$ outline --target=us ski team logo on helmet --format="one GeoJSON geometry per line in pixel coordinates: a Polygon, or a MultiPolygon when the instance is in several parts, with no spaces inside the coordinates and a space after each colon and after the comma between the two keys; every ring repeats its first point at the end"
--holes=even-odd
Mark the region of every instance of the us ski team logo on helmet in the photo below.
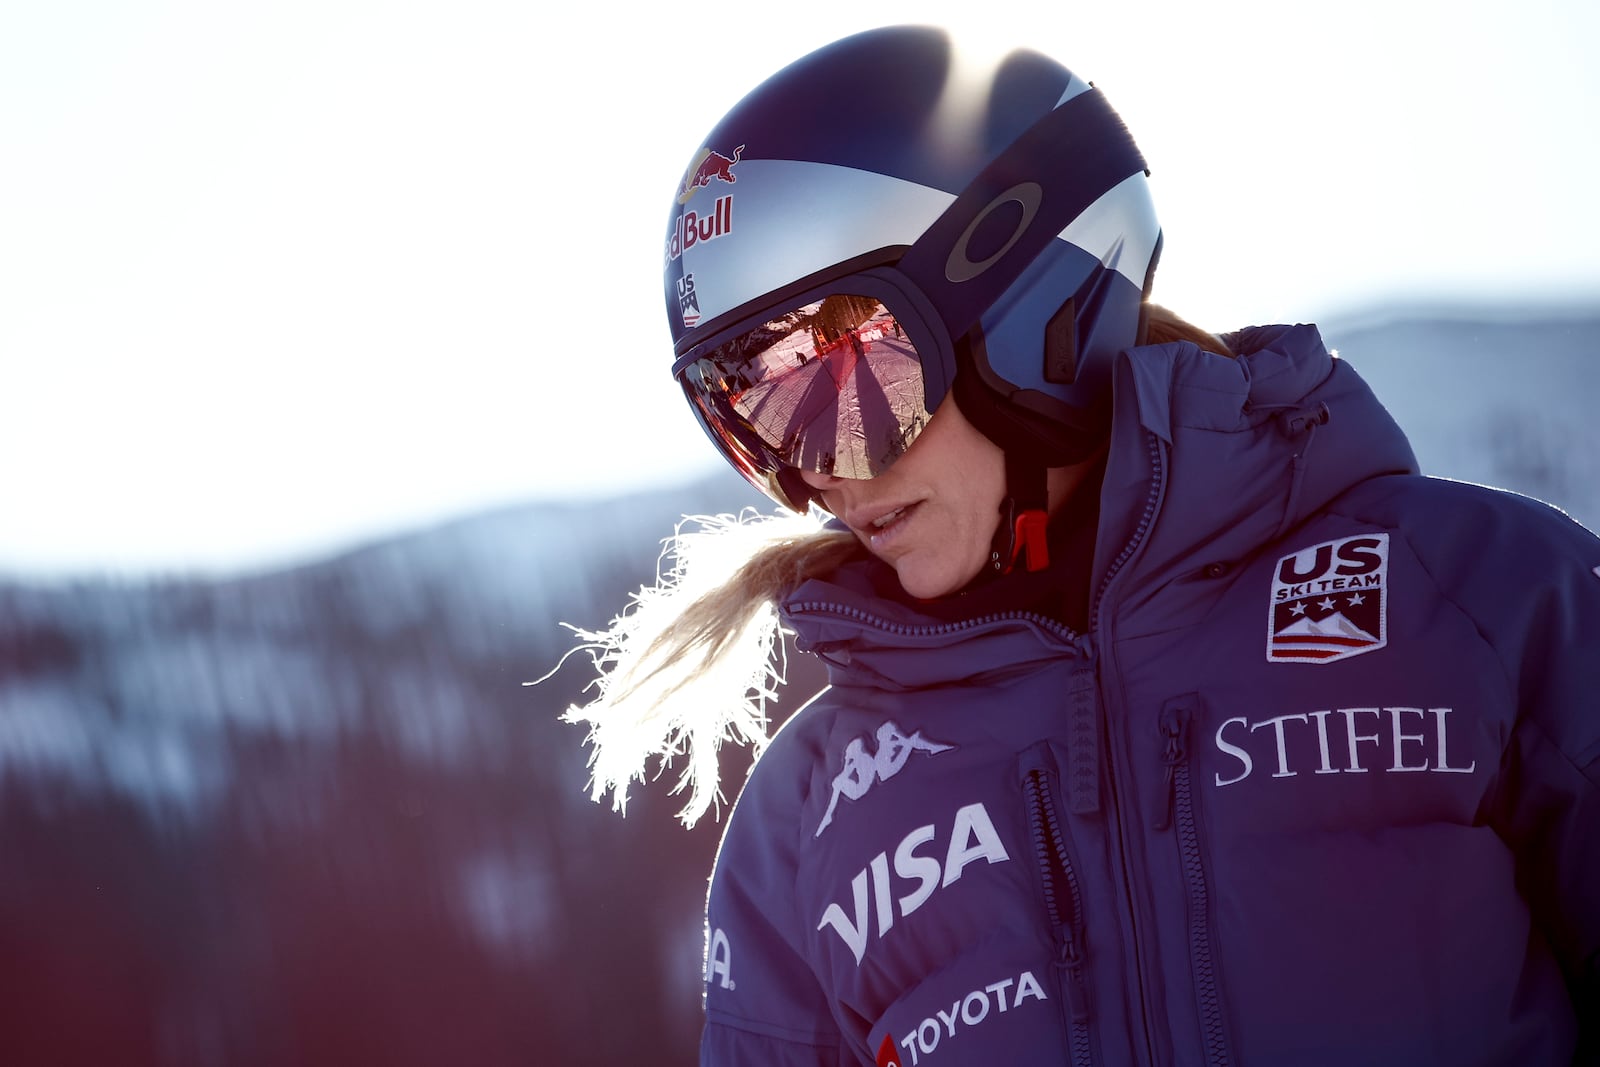
{"type": "Polygon", "coordinates": [[[686,328],[693,328],[698,322],[701,315],[692,272],[677,280],[676,284],[680,311],[683,324],[686,328]]]}
{"type": "Polygon", "coordinates": [[[1348,537],[1311,546],[1279,560],[1275,569],[1269,606],[1267,656],[1270,662],[1329,663],[1386,647],[1386,603],[1389,542],[1386,532],[1348,537]]]}

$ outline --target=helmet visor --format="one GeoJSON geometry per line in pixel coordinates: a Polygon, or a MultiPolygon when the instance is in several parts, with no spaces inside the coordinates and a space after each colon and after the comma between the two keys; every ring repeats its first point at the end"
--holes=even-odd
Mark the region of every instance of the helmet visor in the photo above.
{"type": "Polygon", "coordinates": [[[761,490],[789,501],[794,493],[774,494],[774,484],[787,468],[860,480],[882,474],[910,445],[930,418],[925,406],[922,362],[907,330],[879,297],[850,293],[835,293],[771,315],[708,350],[682,368],[678,375],[694,410],[712,438],[738,469],[761,490]]]}

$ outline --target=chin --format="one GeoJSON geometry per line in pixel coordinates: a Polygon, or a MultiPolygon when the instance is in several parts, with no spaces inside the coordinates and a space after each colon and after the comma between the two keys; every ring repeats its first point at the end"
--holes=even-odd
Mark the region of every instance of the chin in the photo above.
{"type": "Polygon", "coordinates": [[[958,573],[944,571],[931,573],[915,566],[904,566],[896,569],[902,588],[911,596],[918,599],[930,600],[951,594],[965,586],[977,572],[964,577],[958,573]]]}

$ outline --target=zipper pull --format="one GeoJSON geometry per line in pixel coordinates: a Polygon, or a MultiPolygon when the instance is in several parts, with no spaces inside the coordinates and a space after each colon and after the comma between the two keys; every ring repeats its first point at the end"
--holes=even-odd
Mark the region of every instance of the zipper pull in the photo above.
{"type": "Polygon", "coordinates": [[[1162,709],[1159,724],[1162,742],[1163,785],[1161,803],[1156,807],[1152,825],[1155,830],[1164,831],[1171,827],[1175,790],[1175,768],[1186,759],[1186,733],[1189,714],[1189,704],[1184,700],[1168,702],[1162,709]]]}
{"type": "Polygon", "coordinates": [[[1074,939],[1071,927],[1067,924],[1061,924],[1056,931],[1059,946],[1057,966],[1065,972],[1065,984],[1071,1016],[1074,1022],[1080,1023],[1087,1022],[1090,1015],[1083,957],[1074,939]]]}

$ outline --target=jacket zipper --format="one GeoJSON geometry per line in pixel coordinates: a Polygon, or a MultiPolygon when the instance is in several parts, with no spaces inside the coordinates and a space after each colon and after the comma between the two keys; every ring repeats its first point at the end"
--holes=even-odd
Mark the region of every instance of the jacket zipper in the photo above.
{"type": "Polygon", "coordinates": [[[1076,875],[1066,849],[1049,776],[1038,757],[1030,758],[1023,781],[1036,857],[1040,869],[1047,913],[1055,943],[1055,964],[1068,1008],[1068,1023],[1071,1064],[1075,1067],[1087,1067],[1092,1063],[1089,993],[1082,940],[1084,927],[1080,892],[1076,875]]]}
{"type": "Polygon", "coordinates": [[[1162,758],[1166,790],[1165,809],[1157,808],[1156,830],[1173,829],[1179,851],[1188,911],[1187,917],[1192,975],[1196,987],[1205,1061],[1208,1067],[1225,1067],[1232,1062],[1224,1025],[1220,991],[1210,933],[1209,898],[1194,811],[1191,771],[1188,759],[1187,736],[1191,708],[1187,700],[1169,702],[1161,712],[1162,758]]]}
{"type": "Polygon", "coordinates": [[[885,632],[902,636],[927,637],[951,635],[999,623],[1017,621],[1033,623],[1053,633],[1069,643],[1075,643],[1079,636],[1075,631],[1049,616],[1023,611],[997,613],[950,622],[927,625],[911,625],[894,622],[883,617],[848,605],[827,601],[801,601],[786,606],[790,614],[830,614],[857,622],[885,632]]]}
{"type": "MultiPolygon", "coordinates": [[[[1156,1043],[1151,1030],[1153,1015],[1149,1000],[1147,976],[1144,972],[1137,904],[1133,891],[1136,880],[1128,864],[1131,852],[1121,814],[1133,810],[1121,795],[1114,757],[1113,729],[1103,731],[1102,749],[1106,790],[1109,795],[1116,832],[1116,845],[1123,878],[1122,893],[1127,913],[1136,971],[1134,977],[1138,994],[1138,1009],[1144,1041],[1143,1063],[1156,1064],[1156,1043]]],[[[1150,476],[1143,508],[1136,528],[1110,566],[1097,589],[1091,605],[1090,624],[1104,669],[1114,674],[1114,643],[1108,623],[1100,618],[1105,599],[1114,581],[1142,546],[1160,509],[1165,489],[1165,466],[1160,438],[1154,433],[1146,431],[1146,446],[1150,467],[1150,476]]],[[[1121,717],[1111,704],[1117,688],[1101,687],[1105,694],[1107,723],[1117,721],[1121,717]]]]}
{"type": "Polygon", "coordinates": [[[1142,544],[1152,524],[1164,493],[1164,465],[1160,447],[1160,440],[1154,433],[1146,432],[1147,449],[1151,466],[1151,479],[1140,518],[1134,532],[1110,566],[1098,587],[1090,607],[1089,620],[1092,629],[1101,604],[1112,582],[1142,544]]]}

